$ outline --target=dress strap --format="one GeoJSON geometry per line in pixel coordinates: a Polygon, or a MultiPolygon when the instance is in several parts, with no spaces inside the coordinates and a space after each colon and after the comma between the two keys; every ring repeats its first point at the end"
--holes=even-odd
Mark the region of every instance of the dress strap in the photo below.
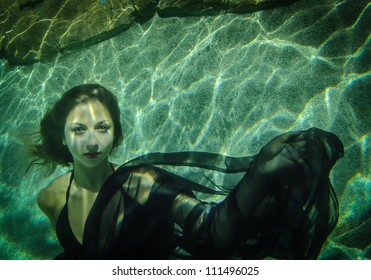
{"type": "Polygon", "coordinates": [[[112,163],[110,163],[111,168],[114,173],[115,171],[115,169],[112,163]]]}
{"type": "Polygon", "coordinates": [[[66,201],[67,203],[70,193],[71,186],[74,176],[74,170],[72,170],[69,183],[66,194],[66,201]]]}

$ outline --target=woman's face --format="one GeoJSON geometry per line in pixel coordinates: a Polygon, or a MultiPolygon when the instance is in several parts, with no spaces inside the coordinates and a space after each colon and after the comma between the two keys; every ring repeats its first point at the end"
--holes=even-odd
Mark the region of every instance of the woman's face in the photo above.
{"type": "Polygon", "coordinates": [[[67,117],[64,130],[64,135],[63,144],[66,144],[73,157],[75,163],[79,163],[88,167],[94,167],[106,160],[112,148],[114,137],[114,130],[113,121],[110,114],[104,106],[99,101],[93,100],[78,105],[71,111],[67,117]]]}

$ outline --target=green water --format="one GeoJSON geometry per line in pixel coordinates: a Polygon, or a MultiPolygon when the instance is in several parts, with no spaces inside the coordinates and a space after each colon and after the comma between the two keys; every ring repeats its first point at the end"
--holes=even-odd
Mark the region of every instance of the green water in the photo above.
{"type": "Polygon", "coordinates": [[[138,24],[116,37],[77,53],[59,57],[52,61],[25,66],[12,67],[4,60],[0,61],[0,163],[0,259],[50,259],[62,250],[46,218],[37,208],[36,197],[39,190],[43,188],[56,176],[66,170],[59,169],[50,177],[43,177],[41,172],[35,170],[24,177],[26,163],[21,144],[13,135],[37,127],[43,115],[65,90],[83,83],[100,83],[118,95],[124,127],[124,143],[111,158],[119,164],[146,152],[192,150],[214,152],[235,156],[255,154],[270,138],[289,130],[305,129],[314,126],[336,133],[345,144],[345,157],[337,163],[330,176],[339,199],[341,217],[338,225],[326,243],[320,256],[323,259],[371,259],[370,163],[369,154],[371,125],[370,121],[371,61],[370,33],[371,27],[371,6],[368,1],[304,0],[290,6],[246,15],[229,14],[213,17],[164,18],[155,17],[146,23],[138,24]]]}

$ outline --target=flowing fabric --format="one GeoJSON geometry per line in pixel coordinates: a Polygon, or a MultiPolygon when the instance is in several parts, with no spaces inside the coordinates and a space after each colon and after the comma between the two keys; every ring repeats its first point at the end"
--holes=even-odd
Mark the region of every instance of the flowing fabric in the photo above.
{"type": "Polygon", "coordinates": [[[336,196],[328,177],[331,169],[337,159],[343,156],[343,145],[335,135],[318,129],[313,128],[306,131],[285,134],[274,139],[264,147],[256,156],[235,158],[209,153],[194,152],[146,154],[123,165],[108,178],[102,187],[90,212],[85,225],[82,248],[78,257],[84,259],[165,259],[173,257],[184,257],[213,259],[218,258],[232,258],[259,259],[269,257],[287,259],[316,259],[324,242],[338,221],[338,204],[336,196]],[[226,173],[245,172],[244,176],[234,188],[228,191],[225,199],[218,203],[206,203],[195,199],[194,192],[215,194],[219,192],[155,166],[159,164],[164,165],[198,167],[226,173]],[[175,230],[175,226],[181,229],[175,230]]]}

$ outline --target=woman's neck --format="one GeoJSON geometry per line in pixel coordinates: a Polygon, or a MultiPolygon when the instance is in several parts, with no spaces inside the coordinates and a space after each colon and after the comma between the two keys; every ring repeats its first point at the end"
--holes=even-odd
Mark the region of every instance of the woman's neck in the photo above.
{"type": "Polygon", "coordinates": [[[83,188],[92,192],[98,192],[105,181],[113,172],[111,164],[108,160],[103,161],[99,166],[93,167],[87,167],[77,162],[75,163],[74,174],[74,182],[75,186],[79,188],[83,188]]]}

